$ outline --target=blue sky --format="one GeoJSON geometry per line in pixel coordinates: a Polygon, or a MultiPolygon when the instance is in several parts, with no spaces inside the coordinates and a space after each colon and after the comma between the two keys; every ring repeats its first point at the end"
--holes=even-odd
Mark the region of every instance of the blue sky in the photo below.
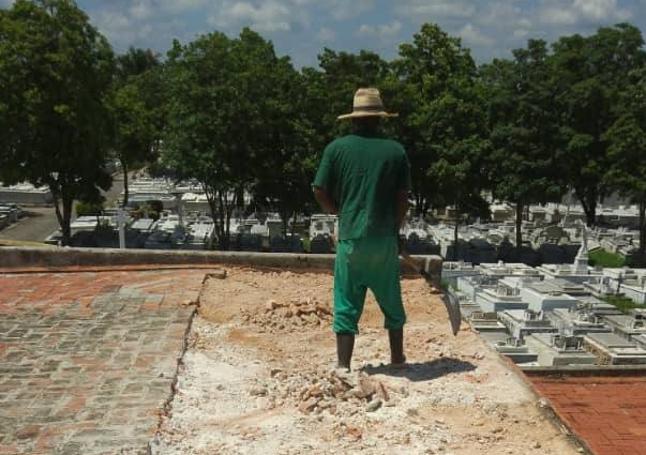
{"type": "MultiPolygon", "coordinates": [[[[92,21],[108,38],[117,52],[123,52],[131,45],[153,49],[164,55],[174,37],[185,43],[201,33],[218,30],[235,36],[244,25],[250,26],[275,43],[278,54],[289,54],[297,66],[315,65],[317,55],[324,46],[339,50],[356,51],[363,48],[376,51],[386,58],[395,57],[399,43],[409,40],[423,22],[435,22],[451,34],[462,38],[464,45],[469,47],[478,62],[488,61],[493,57],[509,57],[511,49],[524,46],[528,38],[542,38],[550,41],[565,34],[594,32],[598,27],[628,21],[646,31],[646,0],[396,0],[172,0],[77,0],[79,6],[88,13],[92,21]]],[[[0,0],[0,6],[8,6],[12,0],[0,0]]]]}

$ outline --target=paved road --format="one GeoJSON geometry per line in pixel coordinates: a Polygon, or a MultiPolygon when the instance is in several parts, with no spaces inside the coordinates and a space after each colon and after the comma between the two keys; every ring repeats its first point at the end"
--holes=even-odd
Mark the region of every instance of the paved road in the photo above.
{"type": "MultiPolygon", "coordinates": [[[[28,215],[15,224],[8,227],[0,231],[0,239],[6,240],[42,242],[59,227],[53,206],[51,207],[32,207],[25,209],[28,215]]],[[[121,175],[117,175],[114,180],[112,188],[107,192],[103,194],[106,199],[106,206],[110,206],[120,195],[123,188],[123,179],[121,175]]],[[[77,217],[74,214],[73,218],[77,217]]]]}
{"type": "Polygon", "coordinates": [[[29,241],[42,241],[59,227],[53,207],[31,207],[25,210],[27,215],[18,222],[0,231],[0,239],[6,240],[29,241]]]}

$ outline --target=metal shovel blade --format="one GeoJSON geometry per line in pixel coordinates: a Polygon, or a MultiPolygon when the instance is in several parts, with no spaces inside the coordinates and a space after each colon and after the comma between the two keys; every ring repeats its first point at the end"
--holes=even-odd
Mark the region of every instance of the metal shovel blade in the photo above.
{"type": "Polygon", "coordinates": [[[446,288],[442,296],[442,300],[448,313],[452,331],[454,336],[456,336],[460,329],[462,319],[461,314],[460,306],[458,296],[452,291],[446,288]]]}

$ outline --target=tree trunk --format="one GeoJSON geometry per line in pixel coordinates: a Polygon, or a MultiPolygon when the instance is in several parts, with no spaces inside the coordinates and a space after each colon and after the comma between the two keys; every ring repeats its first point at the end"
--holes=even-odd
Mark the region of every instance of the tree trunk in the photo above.
{"type": "Polygon", "coordinates": [[[218,219],[219,245],[221,250],[228,250],[228,243],[226,235],[225,216],[225,211],[224,200],[223,195],[221,190],[217,190],[218,211],[217,215],[218,219]]]}
{"type": "Polygon", "coordinates": [[[217,235],[219,243],[219,232],[217,220],[217,211],[215,201],[208,200],[212,219],[214,224],[214,228],[211,234],[209,241],[209,249],[214,249],[215,244],[214,239],[217,235]]]}
{"type": "Polygon", "coordinates": [[[640,241],[639,252],[640,260],[646,259],[646,200],[646,196],[640,201],[639,210],[639,219],[640,241]]]}
{"type": "Polygon", "coordinates": [[[219,225],[217,217],[217,206],[214,191],[204,184],[201,185],[206,196],[210,211],[212,220],[214,224],[214,229],[209,240],[210,245],[209,246],[210,249],[213,249],[214,243],[214,237],[218,235],[218,243],[220,240],[220,234],[219,225]]]}
{"type": "Polygon", "coordinates": [[[73,200],[73,199],[69,197],[63,196],[62,201],[62,222],[61,227],[63,239],[62,240],[63,246],[68,246],[71,242],[71,226],[70,228],[73,200]]]}
{"type": "Polygon", "coordinates": [[[63,216],[60,207],[60,199],[57,194],[53,190],[52,192],[56,217],[60,228],[61,228],[61,232],[63,232],[63,216]]]}
{"type": "Polygon", "coordinates": [[[236,190],[236,199],[235,203],[237,208],[244,210],[245,205],[244,200],[244,188],[241,184],[236,190]]]}
{"type": "Polygon", "coordinates": [[[231,238],[230,233],[230,222],[231,218],[232,206],[234,204],[227,204],[225,219],[225,242],[226,250],[229,250],[231,245],[230,238],[231,238]]]}
{"type": "Polygon", "coordinates": [[[596,217],[597,195],[596,191],[591,193],[586,194],[580,191],[575,190],[575,194],[577,198],[581,204],[585,214],[586,218],[586,224],[588,227],[592,227],[596,225],[596,217]]]}
{"type": "Polygon", "coordinates": [[[122,169],[124,182],[124,197],[122,203],[122,208],[125,208],[127,206],[129,199],[129,189],[128,170],[128,166],[126,162],[123,158],[120,158],[120,161],[122,169]]]}
{"type": "Polygon", "coordinates": [[[415,212],[416,216],[423,216],[424,214],[424,198],[422,194],[420,193],[415,193],[415,212]]]}
{"type": "Polygon", "coordinates": [[[516,247],[521,249],[522,245],[522,229],[523,207],[523,203],[519,201],[516,205],[516,247]]]}
{"type": "Polygon", "coordinates": [[[454,248],[453,252],[454,260],[457,261],[459,260],[459,254],[458,250],[459,240],[458,230],[459,226],[459,218],[457,215],[455,219],[454,234],[454,248]]]}
{"type": "Polygon", "coordinates": [[[281,216],[283,227],[283,236],[286,240],[287,238],[287,234],[290,212],[287,210],[282,210],[281,212],[281,216]]]}

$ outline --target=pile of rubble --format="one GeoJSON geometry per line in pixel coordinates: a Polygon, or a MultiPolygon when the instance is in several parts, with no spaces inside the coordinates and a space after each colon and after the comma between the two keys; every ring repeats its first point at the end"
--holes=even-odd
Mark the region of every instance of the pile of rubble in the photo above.
{"type": "Polygon", "coordinates": [[[244,322],[253,324],[259,327],[259,332],[263,333],[268,332],[272,333],[276,332],[297,330],[303,327],[317,327],[330,322],[332,315],[332,309],[326,304],[318,301],[316,298],[308,297],[309,298],[292,299],[286,302],[279,302],[275,300],[269,300],[263,307],[253,311],[243,310],[241,315],[244,322]]]}
{"type": "Polygon", "coordinates": [[[307,373],[302,372],[289,374],[278,368],[271,371],[272,380],[266,383],[258,383],[249,390],[250,396],[268,396],[270,409],[282,406],[294,406],[303,414],[317,414],[326,413],[333,416],[350,416],[362,412],[374,412],[383,406],[390,407],[395,405],[398,399],[394,394],[407,395],[407,390],[403,389],[397,391],[390,389],[382,382],[362,372],[349,372],[339,369],[325,372],[320,370],[307,373]]]}

